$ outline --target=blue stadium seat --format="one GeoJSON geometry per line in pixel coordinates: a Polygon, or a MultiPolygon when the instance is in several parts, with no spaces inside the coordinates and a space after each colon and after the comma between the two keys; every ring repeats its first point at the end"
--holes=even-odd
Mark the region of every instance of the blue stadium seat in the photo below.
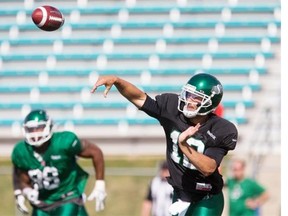
{"type": "Polygon", "coordinates": [[[123,75],[140,75],[144,71],[149,71],[153,75],[164,75],[166,76],[178,74],[181,75],[189,75],[194,74],[197,70],[202,70],[208,73],[216,75],[231,75],[233,78],[233,75],[249,75],[252,69],[263,75],[267,73],[267,67],[260,68],[248,67],[242,66],[244,67],[238,66],[240,67],[213,67],[209,69],[197,68],[191,68],[193,67],[185,68],[166,68],[160,69],[138,68],[133,68],[129,67],[125,68],[105,69],[103,70],[96,68],[80,67],[82,68],[63,68],[49,69],[43,68],[43,70],[35,69],[31,68],[27,69],[26,68],[8,69],[2,69],[0,73],[2,77],[10,77],[17,76],[15,77],[24,76],[22,77],[31,76],[38,76],[41,71],[45,71],[51,76],[85,76],[89,75],[92,71],[96,71],[100,74],[105,75],[117,74],[122,76],[123,75]]]}
{"type": "Polygon", "coordinates": [[[215,36],[176,36],[167,38],[160,36],[135,36],[114,38],[106,37],[83,37],[85,36],[74,38],[65,38],[61,39],[53,37],[41,38],[36,38],[32,40],[29,38],[22,37],[17,39],[0,38],[0,44],[4,41],[8,41],[11,46],[28,45],[51,45],[57,40],[62,41],[64,45],[70,45],[75,44],[79,45],[86,44],[102,44],[106,39],[112,40],[114,44],[153,44],[157,42],[157,40],[161,39],[165,40],[169,44],[178,44],[189,43],[193,44],[204,43],[208,43],[212,39],[217,39],[218,42],[223,44],[232,43],[261,43],[262,39],[267,38],[272,43],[280,43],[280,36],[264,36],[266,35],[260,36],[254,35],[248,36],[240,35],[238,36],[234,35],[232,36],[225,36],[219,37],[215,36]]]}
{"type": "MultiPolygon", "coordinates": [[[[259,51],[247,50],[238,50],[240,44],[262,44],[263,39],[268,39],[269,44],[280,43],[280,37],[273,33],[281,26],[281,22],[272,16],[276,9],[280,9],[280,3],[244,3],[240,2],[236,5],[231,5],[227,3],[213,4],[188,4],[184,7],[178,6],[177,2],[161,4],[145,5],[140,1],[132,7],[128,7],[124,2],[118,2],[108,5],[89,2],[89,7],[68,6],[63,2],[59,2],[58,8],[68,17],[72,11],[79,10],[82,19],[72,24],[68,18],[65,25],[72,28],[71,37],[67,38],[51,34],[46,37],[35,37],[32,41],[26,31],[39,31],[29,17],[33,10],[23,8],[23,0],[10,0],[14,2],[19,2],[19,7],[3,6],[0,10],[0,16],[3,20],[7,16],[16,18],[19,11],[24,11],[28,17],[23,25],[12,21],[0,22],[0,32],[7,32],[0,39],[0,44],[8,42],[10,46],[10,52],[4,52],[0,55],[2,66],[0,73],[1,78],[10,80],[17,77],[37,77],[44,70],[50,76],[68,76],[77,78],[83,76],[88,77],[91,72],[101,74],[117,74],[121,76],[139,76],[144,71],[149,71],[152,76],[157,75],[169,76],[182,75],[190,75],[200,70],[217,75],[231,76],[231,80],[225,79],[224,90],[234,95],[242,92],[243,88],[249,86],[252,91],[260,91],[263,87],[259,84],[251,84],[233,78],[239,76],[249,79],[252,71],[257,71],[255,76],[268,74],[270,68],[243,65],[222,67],[213,65],[208,69],[204,69],[200,66],[195,68],[167,67],[158,69],[142,68],[125,65],[121,68],[116,68],[101,69],[83,64],[77,68],[60,68],[57,64],[55,69],[47,69],[45,63],[42,69],[14,67],[14,64],[32,61],[39,61],[39,65],[49,56],[53,56],[63,64],[72,60],[95,61],[99,56],[104,54],[100,52],[68,51],[66,45],[101,45],[108,39],[119,45],[137,45],[156,44],[159,39],[163,39],[168,44],[180,45],[185,44],[197,45],[201,44],[207,46],[211,39],[215,39],[220,44],[239,44],[227,50],[221,49],[215,52],[194,51],[190,52],[179,51],[162,53],[139,51],[129,53],[118,51],[114,53],[105,54],[108,60],[147,60],[152,55],[157,55],[161,60],[202,59],[204,55],[209,54],[213,59],[230,60],[251,60],[255,61],[255,57],[260,54],[267,59],[275,58],[274,50],[261,52],[259,47],[259,51]],[[200,29],[204,32],[214,30],[218,24],[222,24],[226,29],[233,30],[237,34],[225,34],[218,37],[208,34],[199,35],[187,34],[180,36],[176,34],[168,38],[162,35],[136,35],[124,34],[115,38],[109,35],[105,36],[94,34],[81,34],[81,30],[109,31],[116,24],[125,30],[141,30],[162,29],[168,23],[176,30],[189,29],[200,29]],[[203,18],[183,19],[174,22],[169,19],[158,18],[153,20],[154,16],[148,19],[138,15],[164,14],[169,15],[172,9],[178,9],[181,15],[218,14],[219,18],[212,18],[203,16],[203,18]],[[37,53],[32,50],[30,52],[14,51],[21,50],[21,46],[52,46],[56,40],[63,42],[65,52],[60,54],[42,52],[37,53]],[[117,19],[119,12],[123,9],[127,10],[130,15],[137,14],[138,19],[129,19],[125,22],[121,22],[117,19]],[[238,18],[233,16],[240,13],[249,14],[254,13],[258,14],[262,13],[269,14],[268,19],[261,16],[238,18]],[[91,20],[85,19],[84,15],[113,15],[109,19],[91,20]],[[243,33],[237,28],[251,29],[255,28],[267,31],[263,34],[243,33]],[[224,9],[229,9],[233,15],[230,20],[224,21],[220,16],[224,9]],[[9,38],[11,27],[18,27],[19,35],[9,38]],[[268,28],[272,25],[272,30],[272,34],[268,28]]],[[[22,111],[23,105],[29,105],[33,108],[39,108],[65,110],[71,110],[80,103],[84,109],[120,109],[125,110],[129,102],[117,101],[103,103],[99,101],[81,102],[79,98],[74,101],[56,101],[51,96],[51,101],[40,102],[14,101],[0,103],[0,110],[22,111]]],[[[73,84],[53,85],[49,83],[45,86],[31,85],[27,83],[20,85],[9,83],[0,85],[0,93],[9,97],[10,94],[29,94],[32,88],[39,88],[40,94],[51,93],[55,94],[60,93],[80,93],[83,88],[92,88],[88,84],[73,84]]],[[[77,125],[116,125],[121,121],[125,121],[131,125],[154,125],[159,123],[150,117],[138,118],[129,118],[124,116],[120,118],[104,118],[86,117],[80,118],[66,117],[55,119],[57,123],[64,124],[70,121],[77,125]]],[[[222,104],[231,111],[224,117],[239,124],[246,124],[250,121],[245,117],[237,117],[236,111],[234,116],[232,111],[239,103],[248,108],[256,107],[255,99],[247,100],[242,99],[225,99],[222,104]]],[[[172,85],[165,84],[137,85],[147,92],[178,92],[182,85],[178,84],[172,85]]],[[[11,126],[15,121],[20,123],[22,119],[5,119],[0,119],[0,126],[11,126]]],[[[115,86],[110,91],[115,92],[115,86]]]]}
{"type": "MultiPolygon", "coordinates": [[[[274,23],[277,27],[281,27],[281,21],[272,20],[233,20],[229,21],[213,20],[193,20],[177,22],[173,22],[165,20],[159,20],[149,21],[145,20],[141,21],[137,20],[133,21],[130,21],[123,23],[116,21],[89,22],[73,23],[70,24],[73,30],[74,29],[110,29],[113,25],[118,24],[124,29],[139,29],[163,28],[164,25],[168,24],[172,24],[176,28],[214,28],[217,24],[222,23],[226,27],[238,28],[239,27],[249,27],[253,28],[257,27],[266,28],[270,23],[274,23]]],[[[0,31],[7,31],[13,26],[17,26],[20,31],[31,30],[38,30],[37,26],[33,23],[27,23],[19,25],[12,23],[0,23],[0,31]]]]}
{"type": "MultiPolygon", "coordinates": [[[[89,118],[81,118],[77,119],[69,118],[61,118],[63,119],[58,118],[54,118],[55,123],[60,125],[64,125],[67,122],[71,122],[76,125],[116,125],[121,121],[125,121],[130,125],[154,125],[159,124],[159,122],[151,117],[139,118],[96,118],[93,117],[89,118]]],[[[22,123],[22,119],[0,119],[0,127],[3,126],[10,126],[14,123],[16,122],[20,124],[22,123]]],[[[230,120],[239,124],[246,124],[248,120],[247,118],[243,117],[224,116],[229,120],[230,120]]]]}
{"type": "MultiPolygon", "coordinates": [[[[93,101],[89,102],[73,101],[69,101],[63,102],[63,101],[41,102],[30,102],[24,101],[22,102],[2,102],[0,105],[0,110],[3,109],[10,109],[8,110],[16,109],[20,109],[24,106],[22,105],[27,105],[31,107],[33,109],[70,109],[79,104],[85,109],[124,109],[130,104],[126,101],[114,101],[110,102],[104,101],[93,101]]],[[[250,108],[254,106],[255,102],[251,100],[247,101],[243,100],[224,100],[222,103],[225,108],[235,108],[235,107],[238,103],[242,103],[244,104],[246,108],[250,108]]]]}
{"type": "MultiPolygon", "coordinates": [[[[12,86],[14,85],[1,85],[0,88],[0,93],[25,93],[30,92],[30,90],[34,88],[38,88],[41,93],[58,92],[68,92],[66,93],[73,92],[80,92],[84,88],[91,88],[91,86],[87,85],[68,85],[65,84],[61,85],[50,85],[46,86],[28,85],[21,85],[23,86],[18,85],[12,86]]],[[[154,85],[156,84],[153,85],[139,85],[137,86],[141,88],[148,92],[178,92],[180,88],[181,90],[182,85],[178,84],[172,85],[166,84],[154,85]]],[[[237,83],[231,84],[233,83],[226,83],[228,84],[223,84],[223,86],[224,90],[229,91],[241,91],[244,87],[248,86],[250,87],[252,91],[257,91],[261,90],[261,85],[259,84],[237,83]]],[[[114,85],[111,89],[112,92],[117,91],[114,85]]],[[[98,88],[101,90],[102,86],[98,88]]]]}
{"type": "MultiPolygon", "coordinates": [[[[161,59],[202,59],[204,55],[209,54],[212,58],[217,59],[248,59],[252,58],[253,59],[259,54],[263,55],[266,58],[273,58],[274,54],[272,51],[263,52],[259,51],[248,50],[246,51],[229,51],[207,52],[203,51],[193,52],[177,52],[163,53],[141,52],[122,53],[124,52],[104,54],[109,59],[119,60],[120,59],[148,59],[152,55],[156,55],[161,59]]],[[[38,60],[46,60],[49,55],[54,56],[58,60],[94,60],[104,53],[81,53],[67,53],[63,54],[43,53],[21,53],[9,54],[2,56],[2,61],[17,61],[38,60]]]]}
{"type": "MultiPolygon", "coordinates": [[[[153,6],[146,5],[142,5],[138,4],[130,8],[120,3],[112,5],[102,5],[92,6],[85,8],[78,8],[65,6],[61,6],[61,1],[58,6],[63,14],[70,14],[72,10],[76,9],[82,14],[117,14],[122,8],[126,9],[129,13],[133,14],[160,13],[169,13],[171,9],[177,8],[181,13],[220,13],[223,8],[229,8],[233,12],[237,13],[254,12],[272,12],[276,8],[280,8],[280,4],[276,4],[274,3],[270,4],[264,3],[258,5],[256,4],[239,4],[235,5],[219,4],[213,4],[209,5],[205,4],[195,5],[188,5],[184,7],[181,7],[175,4],[163,5],[151,5],[153,6]]],[[[0,8],[0,16],[15,15],[21,10],[25,10],[27,14],[32,14],[32,9],[28,9],[26,10],[21,7],[16,8],[14,7],[7,7],[3,8],[0,8]]],[[[23,1],[19,1],[19,3],[23,3],[23,1]]]]}

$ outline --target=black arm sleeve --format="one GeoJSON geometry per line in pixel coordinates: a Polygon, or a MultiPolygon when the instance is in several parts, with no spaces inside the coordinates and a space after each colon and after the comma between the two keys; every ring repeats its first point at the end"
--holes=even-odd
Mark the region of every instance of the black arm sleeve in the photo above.
{"type": "Polygon", "coordinates": [[[139,109],[143,111],[150,116],[156,118],[160,115],[161,111],[161,110],[156,101],[157,100],[152,99],[148,94],[146,100],[143,105],[143,106],[139,109]]]}
{"type": "Polygon", "coordinates": [[[217,166],[219,166],[223,158],[227,153],[228,151],[226,149],[214,147],[211,147],[207,149],[206,150],[204,154],[209,157],[215,160],[217,164],[217,166]]]}

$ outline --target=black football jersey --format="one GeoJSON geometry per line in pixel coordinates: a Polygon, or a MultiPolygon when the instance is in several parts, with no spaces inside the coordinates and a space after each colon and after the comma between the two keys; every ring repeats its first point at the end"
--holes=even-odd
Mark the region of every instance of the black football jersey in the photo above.
{"type": "MultiPolygon", "coordinates": [[[[157,95],[155,100],[148,96],[141,110],[145,112],[152,117],[156,118],[160,123],[165,131],[167,148],[166,153],[170,174],[169,182],[177,192],[177,190],[191,194],[192,197],[198,194],[200,197],[209,194],[217,194],[223,189],[223,182],[221,174],[220,175],[217,168],[211,176],[206,177],[200,172],[199,172],[182,152],[178,146],[178,135],[189,127],[194,125],[178,110],[178,95],[174,94],[166,93],[165,94],[157,95]]],[[[187,143],[196,150],[201,153],[214,159],[219,167],[223,158],[229,150],[233,150],[236,145],[238,133],[234,124],[212,113],[211,112],[207,121],[201,125],[197,133],[187,140],[187,143]]],[[[185,197],[183,200],[187,200],[185,197]]]]}

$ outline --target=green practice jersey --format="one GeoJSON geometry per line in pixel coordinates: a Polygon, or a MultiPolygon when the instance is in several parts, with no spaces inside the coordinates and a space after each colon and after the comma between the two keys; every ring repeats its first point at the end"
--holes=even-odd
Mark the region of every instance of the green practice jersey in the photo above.
{"type": "Polygon", "coordinates": [[[266,190],[254,180],[249,178],[246,178],[241,181],[237,181],[234,179],[228,179],[227,184],[229,192],[229,200],[230,208],[229,215],[232,216],[254,216],[255,214],[255,210],[247,208],[245,204],[246,199],[258,197],[260,195],[266,190]]]}
{"type": "Polygon", "coordinates": [[[32,146],[23,141],[21,141],[14,147],[12,155],[12,161],[14,166],[22,170],[27,171],[33,185],[37,184],[39,191],[39,200],[40,200],[48,204],[54,203],[56,201],[78,197],[83,193],[87,181],[88,175],[76,162],[77,158],[76,157],[81,151],[81,143],[74,133],[64,131],[66,132],[54,132],[50,140],[50,143],[46,151],[41,155],[35,152],[32,146]]]}

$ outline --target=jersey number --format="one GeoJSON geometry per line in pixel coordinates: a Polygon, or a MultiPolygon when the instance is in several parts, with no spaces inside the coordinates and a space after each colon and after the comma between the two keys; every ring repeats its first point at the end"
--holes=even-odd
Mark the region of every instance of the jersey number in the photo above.
{"type": "MultiPolygon", "coordinates": [[[[170,134],[170,138],[171,138],[173,143],[171,157],[173,160],[173,161],[186,167],[190,169],[196,169],[194,165],[190,163],[188,158],[179,150],[178,143],[178,138],[180,134],[180,132],[178,131],[174,131],[170,134]]],[[[187,141],[187,143],[197,151],[197,152],[202,153],[204,152],[205,145],[204,144],[201,140],[196,139],[192,137],[190,137],[187,141]]]]}
{"type": "Polygon", "coordinates": [[[47,167],[49,166],[45,167],[44,168],[42,172],[40,169],[31,170],[30,169],[28,173],[33,182],[37,184],[40,190],[41,189],[43,188],[47,190],[52,190],[58,187],[60,182],[58,171],[55,167],[47,167]]]}

